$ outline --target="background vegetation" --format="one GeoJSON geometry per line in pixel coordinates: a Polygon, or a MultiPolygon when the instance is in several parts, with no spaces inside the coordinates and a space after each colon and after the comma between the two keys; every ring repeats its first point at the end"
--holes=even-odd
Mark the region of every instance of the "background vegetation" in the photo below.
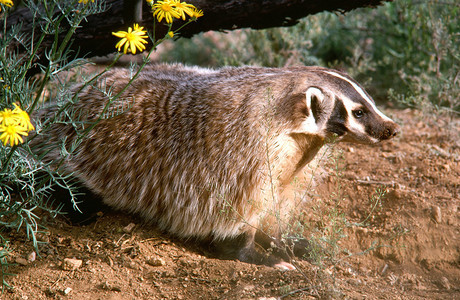
{"type": "Polygon", "coordinates": [[[321,65],[345,70],[366,86],[377,101],[426,109],[428,113],[432,111],[455,113],[458,117],[460,106],[459,98],[460,46],[460,21],[458,17],[460,6],[455,0],[439,1],[397,0],[377,8],[358,9],[344,15],[338,15],[331,13],[322,13],[305,18],[297,26],[262,30],[242,30],[226,33],[207,33],[190,39],[179,39],[162,54],[161,61],[182,62],[207,66],[219,66],[224,65],[239,66],[245,64],[276,67],[299,64],[308,65],[321,65]]]}

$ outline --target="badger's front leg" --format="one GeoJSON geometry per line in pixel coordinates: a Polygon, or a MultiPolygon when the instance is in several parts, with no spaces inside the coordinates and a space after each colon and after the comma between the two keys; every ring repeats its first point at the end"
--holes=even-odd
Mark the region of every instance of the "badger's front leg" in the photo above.
{"type": "Polygon", "coordinates": [[[262,231],[258,230],[255,236],[255,243],[270,252],[275,256],[280,258],[285,261],[290,261],[295,258],[306,259],[307,261],[310,257],[312,250],[311,243],[307,239],[303,238],[288,237],[283,239],[279,235],[276,237],[270,236],[262,231]]]}
{"type": "Polygon", "coordinates": [[[228,237],[222,240],[214,241],[211,244],[211,249],[222,259],[237,259],[240,261],[253,264],[265,265],[278,268],[284,270],[292,270],[296,268],[293,265],[283,260],[288,257],[284,255],[277,255],[282,253],[263,250],[265,249],[258,250],[255,242],[255,238],[257,230],[255,228],[251,228],[246,231],[234,237],[228,237]]]}

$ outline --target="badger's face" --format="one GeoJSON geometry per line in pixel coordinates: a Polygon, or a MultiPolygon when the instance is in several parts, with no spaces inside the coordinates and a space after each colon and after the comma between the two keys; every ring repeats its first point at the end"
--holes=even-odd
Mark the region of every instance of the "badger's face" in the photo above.
{"type": "Polygon", "coordinates": [[[315,131],[325,137],[336,135],[342,141],[369,144],[375,143],[392,138],[399,132],[399,126],[393,121],[378,110],[373,100],[364,90],[361,86],[352,79],[344,74],[329,70],[321,69],[321,76],[324,80],[321,85],[307,87],[306,96],[306,100],[308,115],[302,127],[305,128],[315,129],[309,132],[315,131]]]}

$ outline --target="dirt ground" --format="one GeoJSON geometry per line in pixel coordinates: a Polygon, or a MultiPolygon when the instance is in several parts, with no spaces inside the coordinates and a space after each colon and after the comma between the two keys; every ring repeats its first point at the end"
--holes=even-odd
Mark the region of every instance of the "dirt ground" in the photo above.
{"type": "MultiPolygon", "coordinates": [[[[326,205],[336,205],[325,200],[340,187],[344,197],[337,206],[349,221],[339,245],[338,261],[320,266],[304,261],[296,261],[296,271],[283,271],[272,268],[210,258],[204,250],[192,241],[181,241],[157,231],[154,226],[145,224],[137,217],[109,210],[103,211],[95,221],[85,226],[71,225],[65,217],[52,218],[46,215],[41,216],[46,227],[39,237],[43,242],[37,254],[23,232],[10,232],[7,236],[11,242],[12,255],[11,260],[17,264],[7,270],[17,276],[7,277],[7,282],[14,288],[3,291],[1,299],[293,299],[460,299],[460,159],[459,120],[431,119],[415,111],[386,109],[386,113],[402,124],[402,133],[394,140],[373,146],[341,144],[344,168],[342,176],[326,178],[309,205],[313,208],[317,200],[326,205]],[[387,193],[379,202],[369,201],[379,187],[387,193]],[[368,226],[363,227],[356,224],[365,220],[368,226]]],[[[318,215],[306,207],[308,219],[316,223],[318,215]]]]}

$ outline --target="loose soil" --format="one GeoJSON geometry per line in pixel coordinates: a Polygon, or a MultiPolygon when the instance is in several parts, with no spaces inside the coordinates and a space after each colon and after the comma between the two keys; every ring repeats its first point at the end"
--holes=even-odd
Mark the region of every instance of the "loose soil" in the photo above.
{"type": "Polygon", "coordinates": [[[12,255],[9,260],[18,263],[7,270],[17,276],[6,277],[11,289],[6,289],[0,297],[4,299],[280,299],[344,298],[349,299],[460,299],[460,159],[459,120],[442,118],[430,119],[416,111],[389,109],[385,111],[402,125],[402,133],[394,140],[373,146],[342,144],[337,146],[343,153],[343,169],[339,175],[330,175],[319,186],[315,195],[304,208],[306,224],[327,227],[326,211],[342,211],[348,223],[343,225],[345,235],[338,244],[335,263],[325,259],[321,265],[305,261],[296,261],[297,271],[286,271],[234,261],[215,259],[193,241],[181,241],[158,231],[154,226],[143,223],[138,217],[121,212],[103,210],[94,221],[87,225],[73,225],[63,216],[53,218],[45,214],[41,215],[41,222],[47,227],[39,237],[43,242],[37,254],[23,231],[12,231],[6,234],[11,242],[12,255]],[[377,201],[371,199],[377,189],[386,190],[385,196],[377,201]],[[76,264],[65,262],[65,258],[76,259],[76,264]],[[325,211],[317,211],[317,207],[323,207],[325,211]],[[363,220],[366,226],[359,225],[363,220]]]}

